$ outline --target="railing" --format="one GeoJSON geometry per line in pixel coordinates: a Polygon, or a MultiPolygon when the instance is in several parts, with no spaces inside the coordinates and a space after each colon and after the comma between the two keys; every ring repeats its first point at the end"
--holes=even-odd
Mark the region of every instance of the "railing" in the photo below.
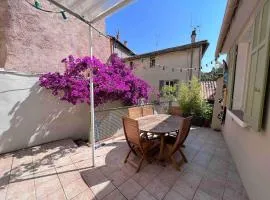
{"type": "MultiPolygon", "coordinates": [[[[115,137],[123,135],[122,117],[128,115],[128,108],[132,107],[136,107],[134,106],[127,106],[123,107],[120,107],[104,109],[96,110],[95,113],[95,133],[96,141],[104,140],[104,139],[115,136],[115,137]]],[[[168,102],[162,102],[158,104],[147,104],[149,105],[153,105],[155,113],[167,113],[169,108],[170,103],[168,102]]]]}

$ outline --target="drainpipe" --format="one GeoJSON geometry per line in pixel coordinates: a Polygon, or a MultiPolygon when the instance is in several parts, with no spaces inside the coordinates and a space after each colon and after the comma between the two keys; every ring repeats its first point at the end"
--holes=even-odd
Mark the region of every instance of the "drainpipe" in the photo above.
{"type": "Polygon", "coordinates": [[[192,73],[193,59],[193,47],[191,47],[191,59],[190,66],[190,70],[189,73],[190,71],[189,77],[190,82],[192,78],[192,73]]]}

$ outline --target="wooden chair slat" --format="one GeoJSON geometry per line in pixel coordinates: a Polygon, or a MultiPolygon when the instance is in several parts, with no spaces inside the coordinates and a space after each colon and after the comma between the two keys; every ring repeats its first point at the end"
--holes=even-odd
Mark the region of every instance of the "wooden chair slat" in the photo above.
{"type": "Polygon", "coordinates": [[[167,140],[168,144],[167,142],[166,145],[169,150],[169,157],[176,169],[179,170],[180,168],[180,166],[175,164],[177,163],[175,158],[174,156],[177,151],[179,151],[182,157],[184,162],[187,162],[187,158],[186,157],[181,149],[188,135],[190,130],[192,117],[188,117],[184,119],[181,128],[180,126],[180,130],[176,137],[172,136],[167,136],[167,138],[165,138],[165,142],[167,140]]]}
{"type": "Polygon", "coordinates": [[[140,107],[131,107],[133,108],[128,108],[128,114],[129,118],[134,119],[144,116],[142,114],[142,108],[140,107]]]}
{"type": "Polygon", "coordinates": [[[152,105],[146,105],[148,106],[143,106],[142,109],[142,115],[144,116],[153,115],[154,114],[154,110],[152,105]]]}
{"type": "MultiPolygon", "coordinates": [[[[142,164],[143,160],[147,160],[147,155],[149,150],[150,151],[153,146],[154,148],[154,143],[151,141],[146,140],[143,138],[141,138],[139,128],[138,121],[127,117],[124,117],[122,118],[123,122],[123,126],[126,139],[127,142],[130,148],[130,150],[127,155],[125,159],[125,163],[127,162],[131,152],[133,152],[136,156],[138,151],[139,155],[140,153],[141,159],[138,166],[137,167],[137,172],[139,171],[142,164]]],[[[132,165],[135,163],[131,163],[132,165]]]]}

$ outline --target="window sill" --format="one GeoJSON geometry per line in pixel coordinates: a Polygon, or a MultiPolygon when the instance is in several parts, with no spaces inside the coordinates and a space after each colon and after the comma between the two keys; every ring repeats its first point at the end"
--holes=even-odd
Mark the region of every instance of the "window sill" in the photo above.
{"type": "Polygon", "coordinates": [[[243,128],[249,127],[248,126],[248,124],[246,123],[235,114],[231,110],[227,109],[227,112],[230,116],[237,124],[243,128]]]}

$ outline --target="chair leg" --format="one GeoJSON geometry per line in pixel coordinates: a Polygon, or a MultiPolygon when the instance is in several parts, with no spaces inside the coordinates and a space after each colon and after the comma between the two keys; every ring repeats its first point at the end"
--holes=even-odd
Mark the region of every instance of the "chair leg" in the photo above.
{"type": "Polygon", "coordinates": [[[186,157],[180,148],[179,151],[181,155],[182,156],[185,163],[188,163],[188,161],[186,157]]]}
{"type": "Polygon", "coordinates": [[[180,167],[177,163],[177,162],[173,156],[172,154],[170,157],[170,159],[173,165],[176,170],[181,171],[180,168],[180,167]]]}
{"type": "Polygon", "coordinates": [[[137,167],[136,173],[139,172],[140,169],[143,161],[145,159],[142,157],[139,163],[138,168],[137,167]]]}
{"type": "Polygon", "coordinates": [[[124,161],[124,163],[126,163],[128,158],[129,157],[131,152],[132,152],[132,150],[131,148],[127,155],[124,161]]]}

